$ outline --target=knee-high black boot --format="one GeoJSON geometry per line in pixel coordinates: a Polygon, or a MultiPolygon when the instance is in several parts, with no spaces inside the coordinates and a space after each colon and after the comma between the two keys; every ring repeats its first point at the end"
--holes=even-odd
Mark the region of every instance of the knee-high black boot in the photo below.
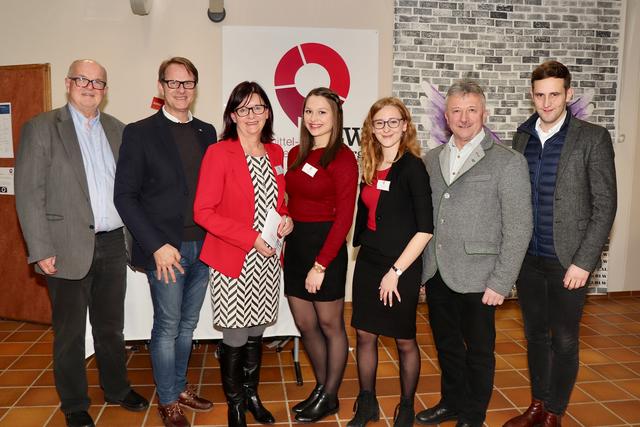
{"type": "Polygon", "coordinates": [[[246,427],[245,410],[246,410],[243,386],[244,374],[243,366],[245,357],[244,358],[245,347],[232,347],[220,342],[221,349],[219,360],[220,364],[223,389],[227,399],[228,407],[228,427],[246,427]]]}
{"type": "Polygon", "coordinates": [[[262,352],[262,336],[256,337],[249,337],[245,349],[244,374],[244,381],[243,386],[244,390],[246,407],[252,414],[257,422],[265,424],[271,424],[275,422],[273,415],[263,406],[257,391],[261,364],[262,352]]]}

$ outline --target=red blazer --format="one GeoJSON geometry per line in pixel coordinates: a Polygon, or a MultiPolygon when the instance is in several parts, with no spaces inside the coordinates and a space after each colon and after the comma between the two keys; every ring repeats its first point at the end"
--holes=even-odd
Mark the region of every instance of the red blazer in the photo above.
{"type": "MultiPolygon", "coordinates": [[[[253,247],[255,241],[259,234],[253,227],[254,209],[254,190],[243,150],[238,140],[223,140],[209,147],[201,164],[200,174],[194,204],[194,220],[208,232],[199,258],[205,263],[225,275],[235,278],[239,277],[246,255],[253,247]]],[[[285,188],[283,159],[284,155],[281,147],[274,143],[266,143],[265,146],[278,187],[277,210],[281,215],[287,214],[284,198],[285,188]]]]}

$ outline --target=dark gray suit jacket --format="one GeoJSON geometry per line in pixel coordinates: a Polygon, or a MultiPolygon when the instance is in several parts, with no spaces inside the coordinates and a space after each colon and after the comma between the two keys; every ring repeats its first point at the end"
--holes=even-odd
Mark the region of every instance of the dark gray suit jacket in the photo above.
{"type": "MultiPolygon", "coordinates": [[[[54,277],[75,280],[83,278],[88,272],[92,263],[95,239],[94,218],[89,197],[88,185],[81,151],[68,105],[34,117],[23,126],[16,160],[15,179],[16,207],[22,230],[28,249],[28,262],[33,263],[55,255],[57,272],[54,277]]],[[[117,162],[124,124],[111,116],[101,112],[100,120],[114,156],[117,162]]],[[[37,265],[35,271],[42,273],[37,265]]]]}
{"type": "MultiPolygon", "coordinates": [[[[613,147],[609,132],[604,127],[586,122],[570,116],[569,126],[559,161],[556,182],[553,209],[554,222],[553,227],[553,234],[555,250],[561,264],[566,268],[573,264],[591,273],[599,264],[603,247],[607,241],[615,216],[617,204],[616,178],[613,147]]],[[[512,148],[523,154],[529,139],[529,134],[519,132],[514,135],[512,148]]]]}

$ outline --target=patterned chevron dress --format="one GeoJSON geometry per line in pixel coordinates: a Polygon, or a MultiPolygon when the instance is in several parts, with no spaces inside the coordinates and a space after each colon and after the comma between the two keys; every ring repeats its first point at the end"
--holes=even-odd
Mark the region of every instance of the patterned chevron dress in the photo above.
{"type": "MultiPolygon", "coordinates": [[[[276,320],[278,309],[281,266],[277,256],[265,257],[252,248],[247,255],[239,278],[231,278],[211,268],[209,284],[210,283],[213,312],[213,321],[216,326],[227,328],[242,328],[267,324],[276,320]]],[[[276,208],[278,191],[275,177],[267,155],[258,157],[246,156],[248,166],[254,189],[255,207],[253,228],[258,231],[262,230],[269,208],[276,208]]]]}

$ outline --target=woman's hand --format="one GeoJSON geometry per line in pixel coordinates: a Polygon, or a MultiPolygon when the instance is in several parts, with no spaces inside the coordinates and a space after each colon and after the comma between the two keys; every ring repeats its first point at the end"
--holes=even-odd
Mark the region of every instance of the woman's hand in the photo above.
{"type": "Polygon", "coordinates": [[[266,257],[270,257],[274,255],[276,253],[275,249],[271,247],[263,240],[261,236],[258,236],[255,241],[253,246],[257,251],[257,252],[266,257]]]}
{"type": "Polygon", "coordinates": [[[401,302],[400,294],[397,289],[398,281],[399,277],[393,270],[389,269],[389,270],[383,277],[379,288],[380,292],[379,297],[385,306],[386,306],[388,302],[389,307],[393,307],[393,296],[395,295],[398,301],[401,302]]]}
{"type": "Polygon", "coordinates": [[[283,216],[277,230],[278,237],[281,238],[291,233],[293,229],[293,220],[287,216],[283,216]]]}
{"type": "Polygon", "coordinates": [[[312,267],[309,271],[306,277],[305,282],[305,287],[308,292],[313,294],[317,293],[320,289],[325,276],[325,272],[317,270],[316,268],[312,267]]]}

